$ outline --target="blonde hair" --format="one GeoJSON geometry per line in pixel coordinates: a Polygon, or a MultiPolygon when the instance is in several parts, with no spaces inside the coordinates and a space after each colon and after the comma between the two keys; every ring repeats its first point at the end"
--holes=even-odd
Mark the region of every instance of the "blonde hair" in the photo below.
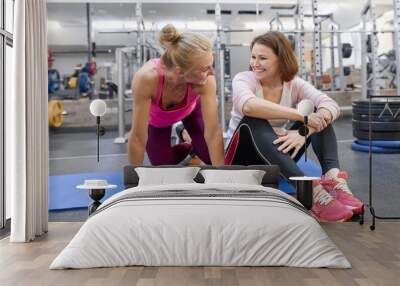
{"type": "Polygon", "coordinates": [[[187,32],[183,33],[182,32],[178,32],[174,26],[169,24],[162,28],[159,39],[160,44],[165,48],[165,52],[162,54],[161,59],[162,63],[168,68],[172,68],[178,66],[184,69],[188,69],[192,63],[194,57],[204,54],[208,53],[212,53],[212,45],[208,38],[200,34],[187,32]]]}

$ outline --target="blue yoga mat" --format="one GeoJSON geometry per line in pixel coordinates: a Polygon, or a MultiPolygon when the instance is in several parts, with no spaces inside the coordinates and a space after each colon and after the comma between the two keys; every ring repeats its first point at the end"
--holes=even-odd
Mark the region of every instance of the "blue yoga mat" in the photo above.
{"type": "Polygon", "coordinates": [[[72,174],[53,176],[49,176],[49,210],[53,211],[56,210],[65,210],[72,209],[87,208],[93,201],[88,194],[88,190],[77,189],[76,186],[84,183],[84,180],[91,179],[104,179],[110,184],[118,185],[116,189],[106,190],[105,196],[102,201],[114,194],[123,190],[123,175],[122,171],[117,171],[113,172],[89,173],[72,174]]]}
{"type": "MultiPolygon", "coordinates": [[[[303,171],[306,176],[310,176],[321,177],[322,173],[322,171],[318,163],[314,162],[313,160],[307,159],[307,162],[305,162],[304,157],[303,155],[298,162],[297,163],[297,164],[302,171],[303,171]]],[[[295,188],[288,182],[284,179],[281,176],[279,183],[279,189],[284,192],[290,194],[295,194],[296,192],[295,188]]]]}
{"type": "MultiPolygon", "coordinates": [[[[399,148],[400,150],[400,141],[371,141],[371,145],[374,146],[378,147],[391,148],[399,148]]],[[[355,140],[356,143],[360,145],[370,146],[369,145],[369,141],[367,140],[355,140]]]]}
{"type": "MultiPolygon", "coordinates": [[[[392,154],[400,153],[400,148],[391,148],[375,146],[371,146],[371,152],[373,153],[392,154]]],[[[369,146],[365,145],[358,144],[357,141],[355,142],[353,142],[351,146],[352,150],[356,151],[365,152],[369,152],[369,146]]]]}

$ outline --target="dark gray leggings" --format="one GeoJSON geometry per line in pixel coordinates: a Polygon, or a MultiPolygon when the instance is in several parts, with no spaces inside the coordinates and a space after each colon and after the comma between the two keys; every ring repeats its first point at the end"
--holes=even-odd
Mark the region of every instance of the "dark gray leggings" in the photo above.
{"type": "MultiPolygon", "coordinates": [[[[292,176],[304,176],[303,171],[298,167],[296,163],[304,153],[304,147],[300,150],[293,160],[290,156],[294,150],[290,150],[289,154],[285,154],[277,150],[278,146],[273,143],[278,137],[270,124],[267,120],[245,116],[241,121],[238,126],[235,133],[239,132],[239,142],[233,156],[232,164],[250,165],[253,164],[264,164],[279,165],[281,170],[281,175],[286,179],[292,176]]],[[[337,141],[333,127],[330,125],[319,133],[315,133],[308,137],[307,142],[307,146],[311,144],[322,168],[323,175],[332,168],[339,168],[337,141]]],[[[291,130],[298,129],[301,123],[295,122],[291,130]]],[[[230,147],[228,146],[227,153],[230,147]]]]}

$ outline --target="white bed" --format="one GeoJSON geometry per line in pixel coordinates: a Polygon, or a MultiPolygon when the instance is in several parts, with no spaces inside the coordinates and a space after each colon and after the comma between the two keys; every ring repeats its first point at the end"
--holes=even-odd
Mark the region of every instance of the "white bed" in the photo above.
{"type": "Polygon", "coordinates": [[[351,268],[350,263],[327,235],[316,220],[293,198],[278,190],[262,186],[230,184],[203,184],[194,183],[188,184],[149,186],[140,186],[128,189],[111,197],[101,205],[97,212],[87,220],[72,240],[51,264],[50,269],[107,267],[135,265],[156,266],[277,266],[351,268]]]}

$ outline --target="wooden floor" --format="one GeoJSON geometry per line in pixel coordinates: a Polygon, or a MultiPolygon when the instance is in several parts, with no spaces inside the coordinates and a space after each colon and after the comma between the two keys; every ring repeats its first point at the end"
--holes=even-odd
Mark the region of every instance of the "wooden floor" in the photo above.
{"type": "Polygon", "coordinates": [[[0,286],[35,285],[66,285],[70,286],[81,285],[132,285],[143,286],[164,285],[168,286],[191,285],[244,285],[249,286],[274,285],[380,285],[385,286],[400,285],[400,222],[378,222],[375,232],[370,231],[368,225],[361,226],[356,223],[324,224],[323,227],[350,261],[353,267],[349,270],[325,269],[310,269],[279,267],[132,267],[79,270],[48,270],[49,264],[79,229],[82,223],[50,223],[48,234],[34,242],[27,244],[10,244],[7,237],[0,241],[0,286]]]}

